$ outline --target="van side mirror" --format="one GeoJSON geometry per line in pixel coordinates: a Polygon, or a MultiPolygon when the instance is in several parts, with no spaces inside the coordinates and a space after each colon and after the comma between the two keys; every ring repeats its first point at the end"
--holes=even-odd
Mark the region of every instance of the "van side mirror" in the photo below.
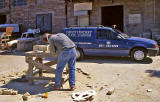
{"type": "Polygon", "coordinates": [[[117,36],[117,40],[121,40],[123,39],[119,36],[117,36]]]}

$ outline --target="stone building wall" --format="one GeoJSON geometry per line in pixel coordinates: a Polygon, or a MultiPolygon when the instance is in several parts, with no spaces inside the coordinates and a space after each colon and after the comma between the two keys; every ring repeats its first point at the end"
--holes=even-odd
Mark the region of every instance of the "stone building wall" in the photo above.
{"type": "MultiPolygon", "coordinates": [[[[123,24],[124,32],[125,32],[131,35],[138,36],[147,34],[149,35],[154,27],[160,28],[160,0],[155,0],[156,8],[155,15],[155,19],[154,18],[154,0],[113,0],[113,3],[112,0],[91,0],[93,1],[93,8],[90,12],[90,25],[101,25],[101,7],[108,6],[110,6],[123,5],[124,9],[124,16],[123,21],[124,19],[124,26],[123,24]],[[140,14],[141,16],[141,23],[137,24],[129,24],[129,15],[131,15],[132,14],[140,14]],[[155,24],[154,24],[154,19],[155,21],[157,23],[155,24]]],[[[74,14],[74,2],[68,2],[67,11],[67,18],[66,20],[65,7],[65,0],[27,0],[27,5],[14,7],[9,8],[9,0],[6,0],[6,8],[0,9],[0,14],[6,14],[8,19],[6,23],[17,23],[22,25],[23,31],[25,31],[29,28],[36,28],[36,18],[37,14],[41,14],[52,13],[52,32],[60,32],[64,27],[68,26],[77,25],[78,19],[74,14]]],[[[92,1],[90,0],[79,0],[82,2],[87,2],[92,1]]]]}
{"type": "Polygon", "coordinates": [[[51,13],[52,15],[52,32],[54,33],[59,32],[66,26],[65,21],[66,18],[65,13],[65,4],[64,0],[45,0],[45,2],[39,3],[35,1],[37,0],[27,0],[27,5],[14,7],[12,5],[11,12],[11,23],[17,23],[22,25],[23,31],[25,31],[29,28],[34,28],[32,29],[36,28],[36,18],[37,14],[44,14],[51,13]]]}
{"type": "MultiPolygon", "coordinates": [[[[108,6],[110,6],[123,5],[124,9],[124,23],[123,28],[124,26],[124,32],[128,33],[129,35],[138,36],[142,36],[144,32],[145,33],[149,34],[151,33],[151,29],[154,27],[153,24],[153,0],[114,0],[112,3],[112,0],[93,0],[93,8],[91,12],[90,13],[90,24],[93,25],[101,25],[101,7],[108,6]],[[137,24],[129,24],[129,15],[131,15],[132,14],[140,14],[141,16],[141,23],[137,24]]],[[[77,17],[74,16],[74,3],[72,2],[71,1],[68,5],[68,20],[69,26],[73,25],[77,25],[77,17]]],[[[158,15],[157,18],[156,22],[158,23],[159,21],[158,19],[160,18],[158,15]]],[[[160,11],[158,7],[157,12],[159,12],[160,11]]],[[[157,3],[158,0],[155,2],[157,3]]]]}

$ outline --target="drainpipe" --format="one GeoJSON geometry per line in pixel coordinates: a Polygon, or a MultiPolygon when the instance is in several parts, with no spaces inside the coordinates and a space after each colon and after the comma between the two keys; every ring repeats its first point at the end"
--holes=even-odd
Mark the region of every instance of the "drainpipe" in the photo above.
{"type": "Polygon", "coordinates": [[[153,20],[154,28],[156,25],[156,0],[153,0],[154,4],[153,5],[153,18],[154,16],[153,20]]]}
{"type": "Polygon", "coordinates": [[[11,17],[12,17],[11,13],[12,7],[11,9],[12,0],[9,0],[9,21],[10,25],[12,22],[11,17]]]}
{"type": "Polygon", "coordinates": [[[66,27],[68,27],[68,2],[69,1],[65,0],[65,14],[66,18],[65,23],[66,23],[66,27]]]}

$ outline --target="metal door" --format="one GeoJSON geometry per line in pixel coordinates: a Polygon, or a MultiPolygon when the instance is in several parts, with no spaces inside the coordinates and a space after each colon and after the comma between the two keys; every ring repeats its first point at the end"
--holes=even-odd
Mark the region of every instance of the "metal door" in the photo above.
{"type": "Polygon", "coordinates": [[[52,31],[52,14],[38,14],[37,17],[37,21],[36,19],[37,24],[37,28],[41,28],[40,29],[42,33],[46,32],[51,33],[52,31]]]}

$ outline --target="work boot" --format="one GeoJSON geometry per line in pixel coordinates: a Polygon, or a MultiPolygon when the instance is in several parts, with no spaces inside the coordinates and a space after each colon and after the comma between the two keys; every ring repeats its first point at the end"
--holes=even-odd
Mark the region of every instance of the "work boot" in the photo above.
{"type": "Polygon", "coordinates": [[[74,91],[76,88],[76,86],[71,86],[70,89],[72,91],[74,91]]]}
{"type": "Polygon", "coordinates": [[[63,88],[60,86],[53,86],[53,90],[59,90],[63,88]]]}

